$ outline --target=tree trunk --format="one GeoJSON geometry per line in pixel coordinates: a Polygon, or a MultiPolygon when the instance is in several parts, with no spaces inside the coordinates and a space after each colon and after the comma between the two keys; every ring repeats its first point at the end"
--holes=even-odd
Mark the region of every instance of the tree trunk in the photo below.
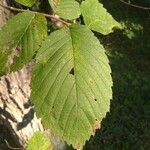
{"type": "Polygon", "coordinates": [[[17,72],[9,74],[0,78],[0,117],[8,128],[9,128],[15,137],[16,143],[21,146],[25,147],[29,139],[35,131],[43,131],[43,128],[41,123],[39,119],[37,119],[32,106],[30,102],[29,103],[30,89],[29,85],[30,81],[30,72],[28,68],[29,67],[24,67],[23,69],[17,72]]]}
{"type": "MultiPolygon", "coordinates": [[[[21,69],[21,70],[14,73],[11,73],[7,75],[0,77],[0,120],[4,122],[5,126],[7,126],[10,130],[14,138],[17,145],[25,149],[26,145],[27,145],[28,141],[35,131],[42,131],[44,130],[42,125],[40,119],[37,118],[36,114],[33,109],[33,107],[29,100],[31,91],[30,86],[31,75],[32,69],[32,65],[28,65],[21,69]]],[[[53,144],[55,150],[59,150],[64,149],[64,145],[59,139],[55,137],[49,132],[49,134],[53,144]]],[[[9,11],[1,7],[0,8],[0,26],[2,26],[10,15],[9,11]]],[[[4,0],[0,2],[6,5],[6,1],[4,0]]]]}

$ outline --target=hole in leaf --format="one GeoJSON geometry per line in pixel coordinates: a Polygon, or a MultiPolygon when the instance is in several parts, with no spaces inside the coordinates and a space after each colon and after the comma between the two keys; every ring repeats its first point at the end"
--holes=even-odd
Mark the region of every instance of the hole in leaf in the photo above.
{"type": "MultiPolygon", "coordinates": [[[[32,58],[35,59],[36,55],[38,51],[35,51],[32,58]]],[[[40,45],[39,44],[39,46],[40,46],[40,45]]]]}
{"type": "Polygon", "coordinates": [[[97,101],[96,97],[94,100],[97,101]]]}
{"type": "Polygon", "coordinates": [[[37,45],[39,46],[39,48],[43,46],[41,44],[37,45]]]}
{"type": "Polygon", "coordinates": [[[74,69],[73,67],[69,73],[73,75],[74,75],[74,69]]]}

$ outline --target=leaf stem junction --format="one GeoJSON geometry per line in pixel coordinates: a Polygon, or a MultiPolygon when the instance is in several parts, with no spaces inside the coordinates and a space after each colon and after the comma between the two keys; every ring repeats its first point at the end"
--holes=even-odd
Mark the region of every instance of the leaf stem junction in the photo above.
{"type": "MultiPolygon", "coordinates": [[[[49,18],[55,21],[61,22],[62,23],[67,26],[71,25],[72,24],[68,22],[62,19],[61,19],[57,16],[44,13],[39,13],[45,16],[47,18],[49,18]]],[[[25,12],[29,11],[33,13],[38,13],[40,12],[33,11],[26,9],[28,10],[24,9],[21,9],[9,6],[4,5],[0,3],[0,6],[9,10],[19,12],[25,12]]]]}

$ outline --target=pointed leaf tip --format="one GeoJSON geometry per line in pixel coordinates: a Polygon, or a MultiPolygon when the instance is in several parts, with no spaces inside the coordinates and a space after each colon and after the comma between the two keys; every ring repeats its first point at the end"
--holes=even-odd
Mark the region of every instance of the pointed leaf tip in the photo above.
{"type": "Polygon", "coordinates": [[[86,0],[82,2],[81,6],[81,10],[84,20],[84,21],[88,28],[90,28],[92,30],[103,34],[106,35],[114,31],[112,30],[115,28],[123,29],[122,28],[122,27],[120,23],[119,23],[112,17],[98,0],[86,0]]]}

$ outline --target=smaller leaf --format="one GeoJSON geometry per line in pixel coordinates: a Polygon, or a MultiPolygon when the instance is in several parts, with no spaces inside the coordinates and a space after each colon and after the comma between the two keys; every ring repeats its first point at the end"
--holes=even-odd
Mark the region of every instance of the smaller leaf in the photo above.
{"type": "Polygon", "coordinates": [[[14,0],[17,2],[25,6],[31,7],[38,1],[36,0],[14,0]]]}
{"type": "Polygon", "coordinates": [[[23,12],[25,13],[20,13],[14,16],[10,19],[7,22],[2,28],[0,28],[0,61],[0,74],[2,74],[6,73],[9,69],[9,67],[7,63],[8,61],[8,56],[12,53],[12,49],[19,43],[31,21],[34,17],[34,14],[29,12],[23,12]]]}
{"type": "Polygon", "coordinates": [[[21,68],[31,60],[35,54],[38,49],[39,49],[42,42],[45,38],[47,35],[47,24],[46,19],[42,14],[38,14],[38,12],[34,17],[30,24],[26,30],[19,44],[20,51],[18,55],[14,57],[13,63],[10,68],[11,68],[12,71],[15,71],[21,68]]]}
{"type": "Polygon", "coordinates": [[[39,132],[35,132],[33,136],[31,138],[28,143],[27,150],[52,150],[51,142],[50,141],[48,137],[45,133],[38,131],[39,132]]]}
{"type": "Polygon", "coordinates": [[[0,44],[0,75],[2,75],[11,70],[11,71],[15,71],[19,69],[29,62],[33,57],[40,46],[40,45],[42,41],[47,35],[47,23],[45,17],[42,15],[37,13],[37,14],[30,12],[24,12],[18,14],[14,16],[9,20],[7,22],[1,29],[0,27],[0,39],[1,37],[0,44]],[[10,58],[14,58],[13,63],[8,61],[10,56],[15,56],[10,58]],[[13,52],[13,48],[14,50],[16,47],[18,51],[19,49],[19,52],[13,52]],[[16,57],[16,53],[18,54],[16,57]]]}
{"type": "Polygon", "coordinates": [[[49,2],[54,12],[54,14],[55,14],[59,16],[64,19],[72,20],[78,18],[80,15],[81,14],[80,10],[79,3],[74,0],[49,0],[49,2]]]}
{"type": "Polygon", "coordinates": [[[106,35],[112,32],[113,32],[113,28],[120,28],[120,29],[122,28],[120,24],[115,20],[113,18],[107,11],[103,6],[98,0],[86,0],[82,2],[81,7],[81,11],[84,18],[84,21],[85,23],[91,30],[102,33],[102,34],[106,35]]]}

